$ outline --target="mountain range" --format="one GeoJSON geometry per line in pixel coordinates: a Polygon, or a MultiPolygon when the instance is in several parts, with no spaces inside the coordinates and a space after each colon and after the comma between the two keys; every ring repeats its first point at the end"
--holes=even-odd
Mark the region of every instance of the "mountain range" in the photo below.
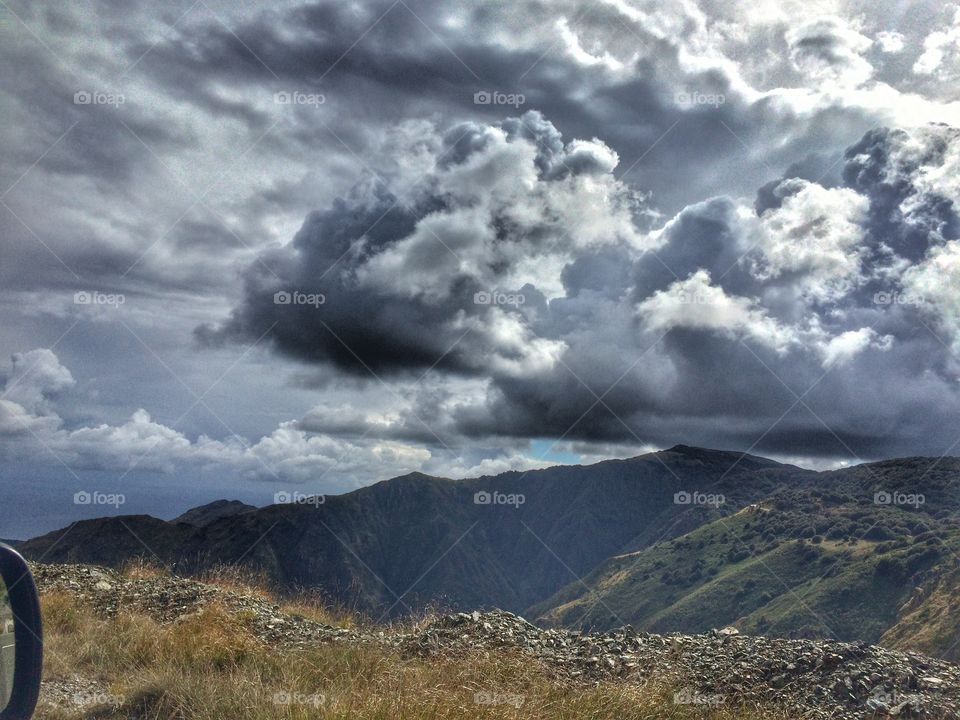
{"type": "Polygon", "coordinates": [[[603,630],[625,625],[656,632],[702,632],[729,625],[754,634],[877,642],[955,659],[960,657],[960,625],[956,605],[960,583],[960,458],[904,458],[817,472],[743,453],[679,446],[635,458],[455,480],[412,473],[338,496],[284,497],[288,501],[259,509],[233,501],[218,501],[168,522],[142,514],[88,520],[20,544],[27,558],[118,567],[138,558],[163,564],[180,573],[196,574],[225,564],[262,577],[280,591],[314,590],[375,620],[419,612],[428,607],[471,610],[497,607],[527,616],[541,625],[603,630]]]}

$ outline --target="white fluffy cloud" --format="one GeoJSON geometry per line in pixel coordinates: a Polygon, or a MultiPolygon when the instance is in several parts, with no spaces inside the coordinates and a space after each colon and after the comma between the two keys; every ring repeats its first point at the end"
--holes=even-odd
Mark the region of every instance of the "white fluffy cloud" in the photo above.
{"type": "Polygon", "coordinates": [[[921,263],[907,270],[903,277],[906,295],[915,302],[920,303],[925,311],[932,315],[939,329],[946,334],[945,342],[952,343],[955,351],[960,351],[960,241],[951,241],[942,246],[933,248],[927,258],[921,263]]]}
{"type": "Polygon", "coordinates": [[[922,54],[918,57],[913,66],[913,72],[920,75],[933,75],[948,76],[957,72],[956,64],[960,54],[960,6],[951,5],[953,12],[953,23],[949,28],[932,31],[924,40],[922,54]]]}
{"type": "MultiPolygon", "coordinates": [[[[434,303],[450,299],[450,278],[459,275],[469,276],[486,288],[518,288],[532,283],[549,298],[563,293],[561,271],[577,252],[606,245],[625,245],[639,252],[644,242],[631,217],[640,199],[612,174],[619,162],[617,154],[599,140],[574,140],[564,147],[555,128],[536,113],[528,113],[507,127],[485,126],[472,132],[481,146],[461,162],[438,166],[426,174],[425,187],[443,197],[443,207],[422,217],[411,234],[372,256],[355,270],[361,286],[376,290],[386,288],[405,297],[421,296],[434,303]],[[503,242],[497,238],[498,227],[506,227],[517,242],[503,242]],[[550,142],[560,145],[548,153],[542,146],[550,142]]],[[[412,154],[409,147],[394,148],[402,156],[412,154]]],[[[421,128],[421,132],[436,135],[435,128],[421,128]]],[[[417,148],[426,145],[423,134],[417,140],[417,148]]],[[[442,157],[443,148],[435,144],[437,156],[442,157]]]]}
{"type": "Polygon", "coordinates": [[[29,434],[53,432],[60,426],[60,420],[50,409],[49,397],[72,387],[76,383],[69,370],[60,363],[56,355],[48,349],[38,349],[14,354],[4,390],[0,398],[0,436],[17,437],[29,434]]]}
{"type": "Polygon", "coordinates": [[[905,44],[904,35],[896,31],[882,31],[876,34],[877,42],[884,53],[895,54],[901,52],[904,48],[905,44]]]}
{"type": "Polygon", "coordinates": [[[56,394],[74,386],[75,381],[69,370],[61,364],[55,353],[48,349],[36,349],[22,353],[15,353],[12,357],[11,368],[3,395],[4,399],[17,402],[26,409],[32,411],[40,411],[45,407],[47,396],[56,394]]]}
{"type": "Polygon", "coordinates": [[[201,435],[193,441],[180,431],[155,421],[145,409],[137,409],[125,423],[66,427],[51,398],[75,385],[72,375],[51,350],[39,349],[15,355],[0,406],[0,457],[80,471],[95,470],[119,473],[142,472],[195,475],[205,470],[230,471],[246,479],[297,483],[316,482],[335,469],[328,482],[329,488],[341,492],[366,483],[425,466],[432,454],[423,445],[400,442],[381,437],[346,439],[307,431],[294,421],[283,422],[270,433],[251,444],[236,435],[220,441],[201,435]]]}
{"type": "Polygon", "coordinates": [[[792,330],[781,325],[766,312],[755,300],[727,295],[722,287],[711,285],[710,273],[700,269],[685,280],[673,283],[665,290],[656,292],[636,306],[638,313],[648,328],[655,332],[662,332],[677,327],[709,330],[735,338],[746,337],[781,353],[786,352],[790,344],[798,339],[792,330]]]}
{"type": "Polygon", "coordinates": [[[894,339],[891,335],[879,337],[877,332],[871,328],[862,328],[844,332],[828,340],[822,345],[823,361],[823,367],[829,368],[849,361],[868,348],[872,347],[884,351],[889,350],[894,339]]]}
{"type": "MultiPolygon", "coordinates": [[[[818,301],[834,300],[847,294],[860,280],[863,226],[869,203],[867,198],[848,188],[827,189],[818,184],[797,179],[783,181],[774,191],[783,198],[781,207],[767,210],[756,224],[755,236],[747,241],[757,249],[750,256],[752,272],[766,282],[790,273],[792,283],[806,296],[818,301]]],[[[748,209],[747,221],[753,222],[748,209]]]]}
{"type": "Polygon", "coordinates": [[[873,76],[874,69],[862,55],[872,44],[871,40],[856,30],[842,17],[826,16],[813,19],[787,32],[786,37],[790,50],[790,58],[796,70],[815,81],[829,81],[842,86],[859,86],[873,76]]]}

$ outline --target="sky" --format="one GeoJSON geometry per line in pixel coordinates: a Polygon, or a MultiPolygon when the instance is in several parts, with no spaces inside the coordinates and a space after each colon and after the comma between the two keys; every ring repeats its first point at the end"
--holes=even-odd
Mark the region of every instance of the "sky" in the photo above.
{"type": "Polygon", "coordinates": [[[941,2],[559,0],[555,2],[153,2],[1,0],[0,145],[0,537],[28,537],[88,516],[140,512],[167,518],[221,496],[267,505],[278,492],[340,493],[412,471],[455,478],[640,454],[680,443],[750,452],[818,469],[895,456],[956,454],[960,439],[960,218],[960,5],[941,2]]]}

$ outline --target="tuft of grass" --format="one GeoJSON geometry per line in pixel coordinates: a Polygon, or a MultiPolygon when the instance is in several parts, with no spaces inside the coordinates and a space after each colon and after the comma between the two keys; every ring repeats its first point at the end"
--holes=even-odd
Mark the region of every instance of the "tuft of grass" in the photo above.
{"type": "Polygon", "coordinates": [[[120,569],[121,576],[131,580],[142,580],[169,577],[171,574],[168,568],[146,558],[139,557],[126,561],[120,569]]]}
{"type": "Polygon", "coordinates": [[[333,607],[325,602],[322,597],[314,593],[301,593],[288,598],[282,598],[278,600],[281,611],[286,614],[302,618],[327,625],[344,628],[356,628],[370,624],[369,620],[361,615],[339,607],[333,607]]]}
{"type": "Polygon", "coordinates": [[[52,592],[44,595],[42,607],[45,633],[67,636],[78,633],[81,629],[85,620],[84,615],[78,607],[73,596],[64,592],[52,592]]]}
{"type": "Polygon", "coordinates": [[[283,613],[304,618],[319,623],[342,628],[353,628],[369,624],[369,619],[357,612],[330,602],[317,590],[313,589],[283,594],[278,593],[274,590],[269,576],[265,573],[258,573],[246,568],[223,564],[212,567],[196,577],[198,581],[238,594],[255,597],[278,606],[283,613]]]}
{"type": "Polygon", "coordinates": [[[206,569],[194,577],[198,581],[238,593],[260,598],[267,601],[275,602],[277,598],[276,593],[271,588],[271,582],[265,572],[260,572],[247,568],[242,568],[235,565],[218,564],[206,569]]]}

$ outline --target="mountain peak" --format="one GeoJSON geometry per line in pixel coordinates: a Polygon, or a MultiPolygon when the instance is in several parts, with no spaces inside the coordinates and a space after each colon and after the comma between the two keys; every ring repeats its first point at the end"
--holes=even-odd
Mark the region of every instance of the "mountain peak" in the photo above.
{"type": "Polygon", "coordinates": [[[767,467],[792,467],[779,462],[738,450],[723,450],[678,444],[660,452],[664,454],[678,455],[688,460],[708,464],[747,466],[756,468],[767,467]]]}
{"type": "Polygon", "coordinates": [[[665,450],[664,452],[687,453],[698,452],[696,453],[711,452],[718,452],[708,449],[694,446],[690,446],[683,444],[677,444],[665,450]]]}
{"type": "Polygon", "coordinates": [[[249,512],[257,509],[256,507],[236,500],[221,499],[189,510],[170,522],[175,523],[181,523],[199,527],[203,527],[219,519],[249,512]]]}
{"type": "Polygon", "coordinates": [[[693,446],[682,444],[678,444],[660,452],[678,454],[703,459],[712,458],[716,459],[725,458],[734,455],[740,456],[744,454],[737,451],[723,450],[693,446]]]}

